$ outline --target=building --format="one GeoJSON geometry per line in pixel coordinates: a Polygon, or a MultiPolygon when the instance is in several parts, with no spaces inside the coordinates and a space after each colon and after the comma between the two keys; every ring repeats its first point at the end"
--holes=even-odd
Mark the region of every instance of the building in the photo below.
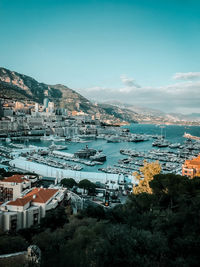
{"type": "Polygon", "coordinates": [[[35,111],[36,113],[39,112],[39,104],[37,103],[35,103],[35,111]]]}
{"type": "Polygon", "coordinates": [[[8,118],[3,118],[0,122],[0,133],[3,134],[7,134],[9,132],[14,132],[18,131],[19,127],[19,123],[15,121],[14,122],[12,117],[6,117],[8,118]]]}
{"type": "Polygon", "coordinates": [[[4,117],[13,116],[14,114],[13,109],[9,108],[4,108],[3,111],[3,115],[4,117]]]}
{"type": "Polygon", "coordinates": [[[198,157],[194,158],[191,160],[186,160],[184,164],[182,166],[182,174],[183,176],[187,176],[193,178],[197,176],[200,177],[200,154],[198,157]]]}
{"type": "Polygon", "coordinates": [[[1,119],[4,115],[3,108],[2,107],[2,103],[0,99],[0,117],[1,119]]]}
{"type": "Polygon", "coordinates": [[[30,129],[40,129],[44,128],[44,119],[40,116],[28,116],[27,119],[27,124],[29,125],[30,129]]]}
{"type": "Polygon", "coordinates": [[[15,111],[23,111],[24,109],[24,103],[17,101],[15,103],[15,111]]]}
{"type": "Polygon", "coordinates": [[[44,109],[45,111],[48,107],[49,99],[46,97],[45,96],[43,103],[44,109]]]}
{"type": "Polygon", "coordinates": [[[4,178],[3,180],[0,180],[0,201],[6,202],[4,201],[14,200],[20,196],[23,191],[29,188],[31,188],[31,182],[28,178],[27,176],[21,175],[12,175],[14,176],[4,178]]]}
{"type": "Polygon", "coordinates": [[[56,208],[60,202],[64,199],[65,191],[66,189],[42,188],[32,188],[26,191],[26,192],[16,199],[12,201],[8,201],[4,203],[0,206],[0,226],[3,231],[14,231],[31,227],[31,226],[40,222],[41,218],[45,217],[47,211],[56,208]]]}
{"type": "Polygon", "coordinates": [[[54,104],[54,102],[49,102],[48,105],[48,111],[49,113],[53,113],[54,111],[54,107],[55,109],[54,104]]]}

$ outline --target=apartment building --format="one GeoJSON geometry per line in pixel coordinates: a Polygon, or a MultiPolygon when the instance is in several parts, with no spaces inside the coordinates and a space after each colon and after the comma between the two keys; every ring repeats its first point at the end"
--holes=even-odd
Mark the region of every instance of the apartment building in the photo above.
{"type": "Polygon", "coordinates": [[[187,176],[193,178],[197,176],[199,176],[200,178],[200,154],[198,157],[194,158],[191,160],[186,160],[184,164],[182,166],[182,174],[183,176],[187,176]]]}
{"type": "MultiPolygon", "coordinates": [[[[31,181],[29,178],[28,180],[28,176],[20,175],[12,175],[14,176],[4,178],[3,180],[0,180],[0,201],[6,202],[4,201],[14,200],[20,196],[25,189],[31,188],[31,181]]],[[[34,183],[35,181],[36,180],[32,180],[34,183]]]]}
{"type": "Polygon", "coordinates": [[[4,231],[13,231],[17,230],[31,227],[31,226],[40,222],[41,218],[45,217],[47,211],[56,208],[63,199],[65,194],[66,189],[43,188],[39,188],[35,187],[28,190],[18,198],[12,201],[8,201],[4,203],[0,206],[0,228],[4,231]]]}

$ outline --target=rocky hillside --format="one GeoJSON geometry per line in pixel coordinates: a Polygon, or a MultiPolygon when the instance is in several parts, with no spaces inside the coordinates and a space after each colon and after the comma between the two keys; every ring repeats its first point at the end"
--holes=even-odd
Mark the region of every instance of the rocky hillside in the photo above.
{"type": "Polygon", "coordinates": [[[156,119],[160,118],[161,122],[162,120],[165,121],[172,122],[176,121],[177,122],[181,121],[196,122],[200,121],[200,113],[183,114],[179,113],[166,113],[160,110],[156,109],[148,108],[146,107],[133,105],[125,103],[121,103],[120,101],[109,101],[105,104],[113,105],[124,110],[128,110],[133,112],[138,116],[139,114],[139,122],[141,118],[145,121],[145,117],[149,117],[152,121],[156,119]]]}
{"type": "Polygon", "coordinates": [[[40,83],[31,77],[3,68],[0,68],[0,97],[5,97],[14,99],[19,100],[32,100],[39,103],[43,103],[46,94],[50,100],[55,102],[58,107],[67,108],[69,110],[77,110],[78,108],[83,111],[89,113],[94,113],[98,111],[95,105],[79,94],[66,86],[58,84],[56,85],[48,85],[44,83],[40,83]]]}
{"type": "Polygon", "coordinates": [[[30,77],[4,68],[0,68],[0,98],[11,98],[17,100],[31,100],[42,104],[45,97],[48,94],[48,98],[52,101],[59,107],[66,108],[71,111],[74,110],[81,110],[89,114],[93,114],[100,113],[109,119],[116,118],[121,120],[125,120],[131,122],[135,122],[135,115],[136,113],[129,110],[120,108],[113,105],[105,105],[101,104],[97,105],[94,104],[84,97],[66,86],[60,84],[52,85],[41,83],[30,77]]]}
{"type": "Polygon", "coordinates": [[[192,114],[187,116],[180,114],[166,114],[158,110],[149,109],[144,107],[137,107],[133,105],[116,102],[111,102],[100,104],[95,104],[90,101],[75,91],[61,84],[51,85],[41,83],[30,77],[4,68],[0,68],[0,98],[10,98],[16,100],[31,100],[42,104],[44,99],[48,94],[48,98],[55,103],[57,107],[67,108],[69,111],[76,110],[80,110],[90,114],[95,114],[100,113],[104,119],[117,119],[129,122],[150,123],[162,124],[163,123],[176,123],[193,122],[199,122],[200,118],[199,114],[192,114]]]}
{"type": "Polygon", "coordinates": [[[43,83],[40,83],[34,79],[30,77],[4,68],[0,68],[0,96],[3,97],[10,97],[18,99],[24,99],[33,100],[37,102],[42,103],[43,100],[45,96],[45,91],[48,91],[49,97],[52,98],[61,98],[62,96],[61,92],[55,88],[49,86],[43,83]]]}
{"type": "Polygon", "coordinates": [[[137,117],[138,119],[139,114],[126,108],[121,108],[121,107],[110,104],[98,104],[98,107],[102,109],[105,112],[111,116],[113,116],[123,121],[133,122],[137,122],[137,117]]]}

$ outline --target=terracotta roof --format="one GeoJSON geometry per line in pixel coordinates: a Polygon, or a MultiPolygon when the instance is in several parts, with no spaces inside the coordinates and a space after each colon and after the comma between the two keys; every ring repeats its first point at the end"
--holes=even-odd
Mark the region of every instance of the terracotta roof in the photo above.
{"type": "Polygon", "coordinates": [[[19,198],[14,201],[10,201],[7,205],[22,206],[26,205],[30,201],[38,203],[45,203],[55,195],[58,191],[57,189],[53,189],[39,188],[34,188],[34,189],[23,197],[21,198],[19,198]]]}
{"type": "Polygon", "coordinates": [[[186,160],[185,163],[185,165],[189,166],[188,165],[192,167],[193,164],[193,166],[196,165],[200,165],[200,155],[190,160],[186,160]]]}
{"type": "Polygon", "coordinates": [[[25,197],[30,196],[32,197],[32,201],[34,202],[41,203],[45,203],[51,198],[58,192],[58,189],[54,189],[40,188],[34,188],[33,190],[26,195],[27,196],[25,197]],[[35,197],[32,196],[36,195],[35,196],[35,197]]]}
{"type": "Polygon", "coordinates": [[[7,205],[18,206],[24,206],[29,202],[31,201],[31,197],[26,197],[28,198],[22,197],[24,198],[19,198],[14,201],[10,201],[7,205]]]}
{"type": "Polygon", "coordinates": [[[4,178],[1,182],[8,182],[21,183],[25,181],[30,181],[28,179],[24,178],[24,175],[12,175],[14,176],[4,178]]]}

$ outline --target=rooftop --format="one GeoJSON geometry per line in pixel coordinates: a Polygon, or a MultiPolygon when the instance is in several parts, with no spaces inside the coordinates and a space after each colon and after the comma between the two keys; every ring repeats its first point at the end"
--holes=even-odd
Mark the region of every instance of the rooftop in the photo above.
{"type": "Polygon", "coordinates": [[[57,189],[41,188],[35,188],[24,197],[31,196],[33,200],[33,202],[44,203],[45,203],[56,194],[59,190],[57,189]]]}
{"type": "Polygon", "coordinates": [[[19,198],[14,201],[10,201],[7,205],[18,206],[24,206],[29,202],[31,201],[31,197],[26,197],[22,198],[19,198]]]}
{"type": "Polygon", "coordinates": [[[200,165],[200,154],[199,156],[190,160],[186,160],[184,165],[200,165]]]}
{"type": "Polygon", "coordinates": [[[11,182],[18,183],[23,183],[25,181],[30,181],[28,179],[24,178],[24,175],[20,175],[16,174],[17,175],[12,175],[11,177],[7,177],[0,181],[2,182],[6,182],[13,183],[11,182]]]}
{"type": "Polygon", "coordinates": [[[7,205],[22,206],[26,205],[27,203],[31,201],[37,203],[45,203],[49,200],[59,191],[58,189],[54,189],[38,188],[33,188],[32,190],[23,197],[22,198],[18,198],[14,201],[10,201],[7,205]]]}

